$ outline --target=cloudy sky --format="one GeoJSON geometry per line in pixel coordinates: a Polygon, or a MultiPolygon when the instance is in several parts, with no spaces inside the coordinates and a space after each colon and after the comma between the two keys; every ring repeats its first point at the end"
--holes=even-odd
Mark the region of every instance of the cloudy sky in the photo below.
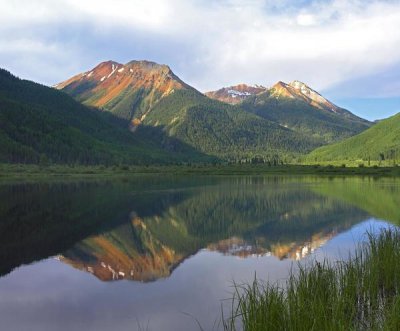
{"type": "Polygon", "coordinates": [[[115,0],[111,1],[95,0],[0,0],[0,65],[22,78],[30,79],[48,85],[52,85],[82,71],[87,71],[101,61],[112,60],[123,63],[136,59],[145,59],[169,65],[180,78],[203,92],[238,83],[259,84],[269,86],[280,80],[289,82],[296,79],[303,81],[335,102],[366,118],[373,119],[382,118],[400,111],[400,0],[379,1],[371,0],[147,0],[115,0]]]}

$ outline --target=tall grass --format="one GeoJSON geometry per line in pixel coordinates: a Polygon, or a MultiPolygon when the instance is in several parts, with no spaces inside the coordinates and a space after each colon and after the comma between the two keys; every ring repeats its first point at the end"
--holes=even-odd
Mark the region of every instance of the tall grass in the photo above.
{"type": "Polygon", "coordinates": [[[320,263],[316,261],[305,267],[301,267],[298,273],[292,273],[283,287],[261,282],[256,280],[251,284],[243,286],[236,286],[236,292],[232,303],[233,311],[232,315],[224,321],[224,330],[229,331],[239,330],[250,331],[267,330],[290,331],[330,330],[334,331],[365,330],[400,330],[400,230],[387,229],[376,235],[368,234],[367,242],[359,246],[350,261],[332,263],[326,262],[320,263]]]}

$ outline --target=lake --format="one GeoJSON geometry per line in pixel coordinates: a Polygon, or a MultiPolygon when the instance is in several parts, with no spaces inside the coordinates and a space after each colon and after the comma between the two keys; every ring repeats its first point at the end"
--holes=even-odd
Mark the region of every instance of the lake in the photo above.
{"type": "Polygon", "coordinates": [[[251,282],[255,277],[283,284],[290,271],[315,259],[347,259],[358,243],[365,239],[365,231],[376,232],[381,228],[400,224],[400,180],[391,178],[327,178],[291,176],[281,177],[196,177],[145,176],[127,179],[17,183],[0,183],[0,320],[4,330],[142,330],[185,331],[200,330],[199,324],[206,330],[220,330],[221,309],[228,315],[235,283],[251,282]]]}

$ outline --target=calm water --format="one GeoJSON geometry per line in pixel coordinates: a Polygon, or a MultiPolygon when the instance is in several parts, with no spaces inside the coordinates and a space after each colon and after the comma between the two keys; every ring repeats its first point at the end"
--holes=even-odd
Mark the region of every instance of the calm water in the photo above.
{"type": "Polygon", "coordinates": [[[77,182],[0,185],[0,318],[4,330],[128,330],[199,331],[196,318],[205,330],[220,330],[219,322],[222,307],[228,309],[233,290],[232,283],[250,281],[256,277],[281,282],[287,277],[290,268],[296,269],[297,263],[306,263],[313,259],[345,259],[367,231],[377,231],[382,227],[400,224],[400,181],[395,179],[375,179],[366,178],[336,179],[304,177],[162,178],[145,177],[132,180],[115,180],[107,182],[77,182]]]}

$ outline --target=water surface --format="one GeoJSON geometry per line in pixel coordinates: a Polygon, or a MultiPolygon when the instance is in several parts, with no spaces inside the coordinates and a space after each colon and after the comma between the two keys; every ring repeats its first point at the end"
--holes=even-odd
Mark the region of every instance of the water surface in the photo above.
{"type": "Polygon", "coordinates": [[[233,291],[232,282],[249,282],[255,277],[283,283],[290,269],[296,270],[297,263],[307,263],[313,259],[342,259],[347,257],[367,231],[377,231],[382,227],[400,224],[400,183],[397,179],[289,177],[146,177],[127,180],[45,183],[0,184],[0,317],[4,328],[8,330],[180,330],[199,330],[197,321],[207,330],[218,330],[222,307],[228,308],[233,291]]]}

